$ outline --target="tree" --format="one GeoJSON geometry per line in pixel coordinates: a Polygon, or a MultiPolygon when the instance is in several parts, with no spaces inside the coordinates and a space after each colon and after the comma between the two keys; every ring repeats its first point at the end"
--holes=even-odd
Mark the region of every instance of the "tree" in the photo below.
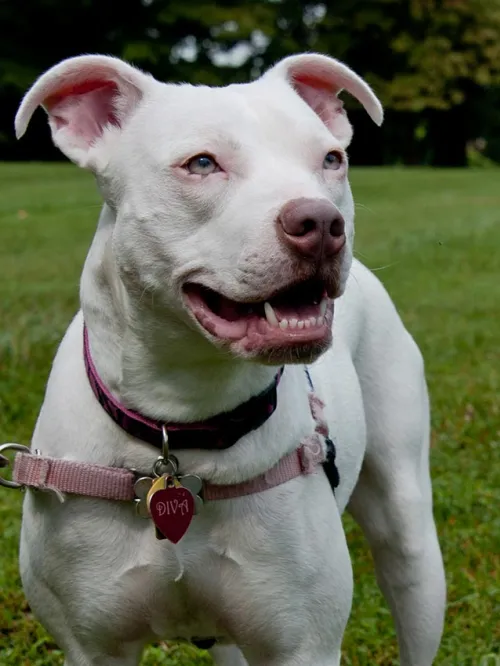
{"type": "MultiPolygon", "coordinates": [[[[188,79],[211,83],[245,80],[290,53],[311,50],[325,52],[345,61],[369,81],[382,99],[387,111],[387,122],[382,134],[374,131],[366,117],[348,100],[357,128],[351,151],[357,162],[370,163],[402,161],[406,163],[429,162],[437,166],[461,166],[467,164],[466,145],[480,129],[473,119],[478,119],[477,104],[485,102],[484,88],[500,84],[500,0],[329,0],[325,2],[302,2],[298,0],[199,3],[184,6],[177,2],[157,15],[157,25],[172,25],[183,15],[183,32],[190,35],[198,56],[197,60],[179,65],[188,79]],[[230,51],[243,43],[248,44],[248,59],[236,68],[213,68],[214,55],[230,51]],[[260,46],[255,44],[255,35],[260,35],[260,46]]],[[[486,114],[482,113],[483,129],[500,123],[486,114]]]]}
{"type": "Polygon", "coordinates": [[[323,50],[333,45],[353,67],[364,67],[365,75],[381,96],[386,108],[399,115],[399,126],[407,126],[407,140],[403,145],[410,147],[415,143],[418,131],[426,141],[431,163],[442,166],[460,166],[466,164],[466,143],[469,138],[475,138],[471,120],[476,115],[474,106],[483,88],[500,84],[500,0],[378,0],[374,3],[370,0],[340,1],[329,4],[330,9],[318,28],[320,35],[317,44],[323,50]]]}
{"type": "MultiPolygon", "coordinates": [[[[271,0],[122,0],[119,13],[115,0],[75,0],[69,5],[61,0],[23,0],[22,9],[12,6],[13,0],[0,0],[0,21],[4,34],[0,46],[0,151],[3,157],[55,156],[40,116],[35,121],[35,133],[42,143],[34,150],[33,141],[13,148],[12,121],[20,97],[37,75],[66,56],[99,51],[120,56],[147,70],[160,79],[217,85],[247,80],[286,55],[303,51],[321,51],[345,61],[372,84],[387,109],[387,120],[382,131],[376,130],[352,100],[345,99],[357,129],[350,151],[354,162],[368,164],[403,162],[442,165],[465,165],[466,143],[480,132],[487,137],[500,126],[496,89],[500,81],[500,0],[326,0],[322,1],[271,0]]],[[[500,144],[497,140],[495,145],[500,161],[500,144]]]]}

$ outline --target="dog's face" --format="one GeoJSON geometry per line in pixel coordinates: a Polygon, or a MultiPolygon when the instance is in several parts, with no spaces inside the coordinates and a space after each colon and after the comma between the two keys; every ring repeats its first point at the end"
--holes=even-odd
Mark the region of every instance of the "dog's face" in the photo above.
{"type": "Polygon", "coordinates": [[[331,344],[333,301],[344,289],[351,264],[354,208],[348,180],[346,148],[353,133],[336,94],[344,87],[359,99],[376,122],[382,122],[381,106],[369,87],[344,65],[324,56],[308,55],[287,58],[254,83],[218,88],[163,84],[116,59],[92,55],[65,61],[42,76],[27,95],[17,117],[18,134],[22,134],[35,107],[42,103],[47,110],[55,143],[76,163],[94,170],[106,201],[116,215],[112,246],[114,261],[132,307],[151,292],[159,316],[173,317],[237,356],[274,364],[313,360],[331,344]]]}

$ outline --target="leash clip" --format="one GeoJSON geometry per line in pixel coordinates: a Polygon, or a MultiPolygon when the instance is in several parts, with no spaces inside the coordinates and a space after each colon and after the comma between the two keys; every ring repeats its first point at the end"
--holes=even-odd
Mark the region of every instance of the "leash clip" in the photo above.
{"type": "Polygon", "coordinates": [[[176,477],[178,475],[179,465],[178,459],[174,455],[170,455],[169,449],[167,428],[164,424],[162,427],[162,455],[158,457],[153,466],[153,474],[158,477],[165,475],[176,477]]]}
{"type": "MultiPolygon", "coordinates": [[[[1,454],[5,451],[14,451],[31,454],[32,453],[29,447],[20,444],[12,443],[7,443],[0,446],[0,467],[3,468],[3,467],[8,468],[10,464],[9,460],[1,454]]],[[[0,475],[0,486],[1,486],[13,489],[19,489],[24,488],[22,484],[12,481],[7,480],[0,475]]]]}

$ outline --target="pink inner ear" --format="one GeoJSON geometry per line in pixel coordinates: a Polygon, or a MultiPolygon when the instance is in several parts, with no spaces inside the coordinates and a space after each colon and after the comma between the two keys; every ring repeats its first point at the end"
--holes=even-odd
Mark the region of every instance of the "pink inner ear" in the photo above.
{"type": "Polygon", "coordinates": [[[89,80],[68,85],[60,89],[54,94],[44,100],[44,105],[50,117],[51,121],[57,129],[66,128],[73,136],[82,139],[83,143],[89,145],[101,136],[107,125],[121,126],[115,109],[115,99],[119,92],[117,84],[108,80],[89,80]]]}
{"type": "Polygon", "coordinates": [[[333,86],[332,82],[327,82],[320,78],[313,75],[301,74],[295,74],[293,77],[293,85],[297,92],[302,98],[314,111],[333,133],[335,123],[338,119],[339,115],[345,116],[345,112],[343,108],[343,102],[336,96],[340,89],[333,86]]]}

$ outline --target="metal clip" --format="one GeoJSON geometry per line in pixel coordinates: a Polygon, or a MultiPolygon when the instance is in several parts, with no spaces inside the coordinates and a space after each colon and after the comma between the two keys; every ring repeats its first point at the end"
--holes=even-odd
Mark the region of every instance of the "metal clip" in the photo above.
{"type": "Polygon", "coordinates": [[[177,458],[169,453],[168,436],[167,430],[165,424],[162,427],[162,454],[155,462],[153,466],[153,474],[157,477],[164,475],[177,476],[179,465],[177,458]]]}
{"type": "Polygon", "coordinates": [[[165,461],[167,461],[169,457],[169,453],[168,432],[165,424],[162,427],[162,456],[165,461]]]}
{"type": "MultiPolygon", "coordinates": [[[[26,453],[30,454],[32,453],[29,447],[22,445],[14,443],[7,443],[0,446],[0,467],[8,467],[9,463],[8,459],[1,455],[5,451],[14,451],[26,453]]],[[[0,476],[0,486],[2,486],[13,489],[19,489],[23,488],[23,485],[12,481],[7,480],[0,476]]]]}

